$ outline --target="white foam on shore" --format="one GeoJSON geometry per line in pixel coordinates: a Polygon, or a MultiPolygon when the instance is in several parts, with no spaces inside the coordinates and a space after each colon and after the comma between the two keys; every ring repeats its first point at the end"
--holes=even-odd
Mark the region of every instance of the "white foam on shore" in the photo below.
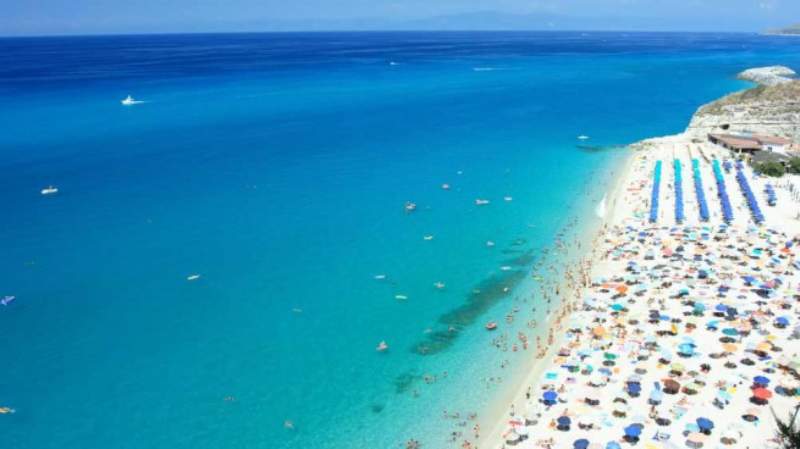
{"type": "Polygon", "coordinates": [[[607,210],[606,202],[607,198],[607,195],[604,195],[602,199],[595,209],[595,213],[597,217],[602,219],[606,216],[607,210]]]}

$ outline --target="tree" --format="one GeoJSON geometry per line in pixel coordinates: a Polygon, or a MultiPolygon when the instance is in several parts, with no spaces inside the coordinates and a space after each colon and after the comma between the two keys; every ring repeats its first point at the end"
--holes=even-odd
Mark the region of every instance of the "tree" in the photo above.
{"type": "Polygon", "coordinates": [[[800,174],[800,157],[794,157],[790,159],[789,164],[788,171],[791,173],[796,174],[800,174]]]}
{"type": "Polygon", "coordinates": [[[795,421],[800,410],[800,407],[796,407],[794,413],[791,415],[790,420],[785,422],[778,418],[773,409],[772,412],[775,419],[777,428],[777,437],[783,449],[800,449],[800,428],[795,427],[795,421]]]}
{"type": "Polygon", "coordinates": [[[785,171],[785,167],[780,162],[772,161],[767,161],[755,165],[755,170],[760,173],[764,175],[775,177],[780,177],[784,175],[785,171]]]}

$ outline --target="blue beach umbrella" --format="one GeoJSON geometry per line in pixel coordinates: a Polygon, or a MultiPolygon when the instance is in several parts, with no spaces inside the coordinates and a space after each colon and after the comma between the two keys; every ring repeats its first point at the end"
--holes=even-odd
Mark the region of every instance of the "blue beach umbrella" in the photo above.
{"type": "Polygon", "coordinates": [[[634,424],[627,426],[624,430],[625,436],[629,438],[638,438],[641,434],[642,428],[640,424],[634,424]]]}
{"type": "Polygon", "coordinates": [[[621,449],[621,447],[619,443],[615,441],[612,441],[608,442],[605,448],[606,449],[621,449]]]}
{"type": "Polygon", "coordinates": [[[789,325],[790,323],[788,318],[783,316],[779,317],[775,320],[775,322],[776,326],[781,327],[785,327],[789,325]]]}
{"type": "Polygon", "coordinates": [[[702,417],[701,417],[696,420],[697,425],[701,431],[706,430],[710,430],[714,428],[714,424],[710,419],[702,417]]]}
{"type": "Polygon", "coordinates": [[[722,333],[728,336],[737,336],[739,333],[737,329],[733,328],[727,328],[723,329],[722,333]]]}
{"type": "Polygon", "coordinates": [[[569,427],[571,423],[571,419],[567,416],[561,416],[557,419],[557,423],[559,427],[569,427]]]}
{"type": "Polygon", "coordinates": [[[557,396],[558,396],[556,392],[552,391],[545,391],[543,395],[543,399],[545,403],[549,403],[550,404],[555,403],[557,396]]]}
{"type": "Polygon", "coordinates": [[[764,376],[759,375],[754,377],[753,380],[754,383],[759,385],[766,386],[770,383],[770,379],[764,376]]]}
{"type": "Polygon", "coordinates": [[[579,439],[574,441],[573,446],[574,449],[587,449],[590,442],[586,439],[579,439]]]}

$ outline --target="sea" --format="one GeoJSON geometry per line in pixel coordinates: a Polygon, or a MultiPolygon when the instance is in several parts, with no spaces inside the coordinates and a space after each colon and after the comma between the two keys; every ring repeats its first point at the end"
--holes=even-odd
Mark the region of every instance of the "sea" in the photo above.
{"type": "Polygon", "coordinates": [[[737,72],[755,66],[783,64],[800,70],[800,42],[790,37],[731,34],[584,32],[341,32],[0,38],[0,298],[15,297],[0,306],[0,406],[14,412],[0,415],[0,446],[19,449],[403,448],[413,438],[425,449],[458,447],[473,425],[506,398],[517,377],[533,363],[533,349],[522,349],[517,332],[544,333],[553,306],[545,300],[579,245],[600,224],[597,212],[629,152],[624,146],[638,140],[682,131],[698,105],[751,85],[735,78],[737,72]],[[499,324],[495,332],[484,329],[489,320],[499,324]]]}

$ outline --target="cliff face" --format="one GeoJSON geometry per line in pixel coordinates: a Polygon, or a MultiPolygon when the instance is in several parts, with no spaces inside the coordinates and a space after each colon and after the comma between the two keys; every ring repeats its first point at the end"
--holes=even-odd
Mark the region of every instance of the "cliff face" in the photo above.
{"type": "Polygon", "coordinates": [[[729,95],[699,108],[693,117],[687,129],[688,133],[702,137],[711,132],[725,132],[748,131],[785,137],[800,143],[800,81],[796,80],[769,85],[763,85],[729,95]]]}

